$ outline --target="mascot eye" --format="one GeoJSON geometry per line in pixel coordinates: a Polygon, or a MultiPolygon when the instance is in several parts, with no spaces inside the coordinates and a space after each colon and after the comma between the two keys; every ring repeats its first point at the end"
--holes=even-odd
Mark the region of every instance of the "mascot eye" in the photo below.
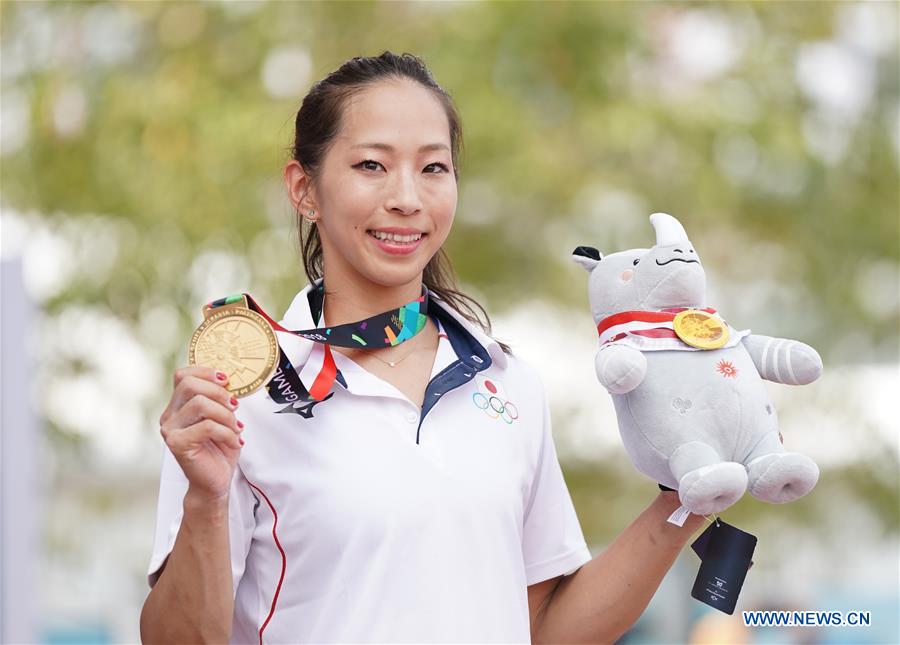
{"type": "Polygon", "coordinates": [[[636,259],[633,261],[633,265],[636,266],[639,262],[640,260],[638,259],[636,259]]]}
{"type": "Polygon", "coordinates": [[[694,253],[694,250],[693,249],[689,249],[691,250],[688,252],[693,253],[694,253]]]}

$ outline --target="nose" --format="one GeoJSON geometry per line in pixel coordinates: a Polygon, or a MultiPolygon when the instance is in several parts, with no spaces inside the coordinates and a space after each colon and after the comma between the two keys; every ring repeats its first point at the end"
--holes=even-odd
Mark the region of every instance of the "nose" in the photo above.
{"type": "Polygon", "coordinates": [[[393,180],[389,183],[388,196],[385,206],[389,211],[405,215],[411,215],[420,211],[422,207],[422,202],[417,181],[417,174],[412,171],[402,170],[394,173],[393,180]]]}

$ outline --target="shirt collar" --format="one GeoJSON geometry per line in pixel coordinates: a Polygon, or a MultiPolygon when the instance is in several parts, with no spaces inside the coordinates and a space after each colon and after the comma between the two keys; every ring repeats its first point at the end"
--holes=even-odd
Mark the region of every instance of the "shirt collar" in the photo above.
{"type": "Polygon", "coordinates": [[[485,369],[492,364],[501,369],[505,369],[508,364],[508,357],[498,342],[491,337],[478,325],[470,321],[441,299],[433,292],[429,293],[429,314],[434,315],[440,320],[451,344],[461,361],[479,370],[485,369]]]}
{"type": "MultiPolygon", "coordinates": [[[[439,319],[455,352],[461,361],[480,371],[493,364],[497,367],[503,369],[508,365],[508,358],[499,343],[437,296],[434,292],[429,292],[429,305],[427,313],[439,319]]],[[[321,278],[297,293],[279,323],[287,329],[296,330],[316,328],[319,317],[323,298],[321,278]]],[[[276,332],[281,347],[294,367],[299,370],[303,367],[316,343],[291,334],[276,332]]]]}

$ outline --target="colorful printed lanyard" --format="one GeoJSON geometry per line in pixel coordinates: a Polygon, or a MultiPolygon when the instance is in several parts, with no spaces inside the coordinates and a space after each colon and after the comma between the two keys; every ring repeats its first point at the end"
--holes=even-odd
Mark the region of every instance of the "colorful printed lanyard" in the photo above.
{"type": "MultiPolygon", "coordinates": [[[[236,303],[245,298],[250,308],[264,317],[274,330],[295,335],[322,344],[324,348],[324,363],[308,394],[317,401],[323,400],[333,385],[338,373],[330,347],[332,345],[357,349],[375,350],[397,345],[415,336],[426,326],[429,292],[423,283],[421,296],[401,307],[383,312],[359,321],[333,326],[302,330],[290,330],[285,328],[267,314],[248,293],[234,295],[211,302],[208,306],[212,308],[236,303]]],[[[279,370],[266,387],[274,400],[285,399],[279,388],[272,386],[279,377],[294,381],[299,391],[302,386],[280,346],[279,370]]],[[[316,288],[324,290],[324,282],[316,288]]]]}

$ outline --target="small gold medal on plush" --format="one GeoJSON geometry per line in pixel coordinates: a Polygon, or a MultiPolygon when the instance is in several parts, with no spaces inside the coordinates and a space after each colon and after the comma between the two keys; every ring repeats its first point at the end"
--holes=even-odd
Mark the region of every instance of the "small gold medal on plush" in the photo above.
{"type": "Polygon", "coordinates": [[[720,319],[705,311],[689,309],[681,312],[676,315],[673,322],[674,330],[680,339],[689,345],[702,349],[717,349],[728,343],[729,333],[727,325],[720,319]]]}
{"type": "Polygon", "coordinates": [[[189,345],[189,364],[208,366],[225,373],[229,378],[227,389],[237,397],[247,396],[266,384],[272,377],[278,365],[279,348],[276,336],[271,326],[263,316],[249,308],[246,297],[234,301],[219,307],[203,306],[204,320],[194,332],[189,345]]]}

